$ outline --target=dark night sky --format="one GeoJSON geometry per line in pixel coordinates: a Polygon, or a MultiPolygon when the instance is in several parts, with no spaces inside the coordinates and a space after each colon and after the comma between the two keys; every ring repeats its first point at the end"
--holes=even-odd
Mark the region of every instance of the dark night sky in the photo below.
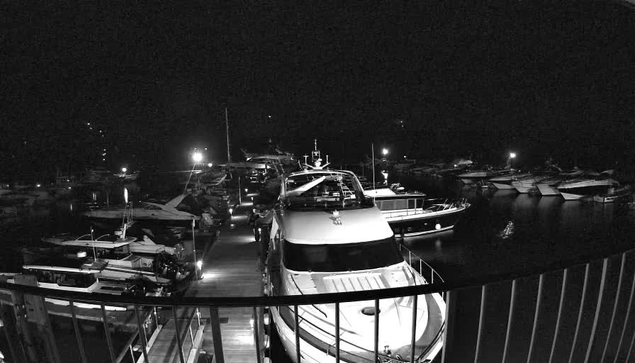
{"type": "Polygon", "coordinates": [[[27,3],[6,1],[2,4],[0,115],[0,153],[3,169],[26,165],[31,169],[49,172],[57,167],[76,169],[101,162],[101,147],[107,148],[107,166],[185,163],[190,146],[210,147],[209,158],[222,162],[225,158],[224,108],[228,106],[233,154],[237,158],[241,147],[258,152],[269,137],[297,155],[310,151],[314,137],[332,158],[351,162],[367,154],[371,143],[388,146],[397,154],[433,160],[472,155],[474,159],[502,163],[508,150],[515,150],[526,160],[542,161],[548,153],[558,161],[596,167],[617,162],[633,164],[635,112],[635,10],[611,1],[494,1],[479,3],[464,1],[422,1],[406,5],[392,2],[350,4],[324,3],[284,7],[271,4],[218,5],[214,2],[141,4],[137,2],[105,3],[39,3],[39,8],[27,8],[27,3]],[[396,120],[404,120],[405,129],[397,128],[396,120]]]}

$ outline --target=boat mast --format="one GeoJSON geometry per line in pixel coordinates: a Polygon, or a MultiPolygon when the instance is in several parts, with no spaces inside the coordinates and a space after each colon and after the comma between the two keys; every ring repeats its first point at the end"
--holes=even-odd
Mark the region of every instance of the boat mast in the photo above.
{"type": "Polygon", "coordinates": [[[230,148],[229,132],[228,117],[228,110],[229,109],[225,108],[225,112],[226,130],[226,134],[227,154],[227,161],[229,165],[231,163],[230,148]]]}
{"type": "Polygon", "coordinates": [[[372,172],[373,190],[375,190],[376,183],[375,180],[375,164],[374,159],[375,161],[374,154],[374,143],[371,143],[371,154],[372,172]]]}

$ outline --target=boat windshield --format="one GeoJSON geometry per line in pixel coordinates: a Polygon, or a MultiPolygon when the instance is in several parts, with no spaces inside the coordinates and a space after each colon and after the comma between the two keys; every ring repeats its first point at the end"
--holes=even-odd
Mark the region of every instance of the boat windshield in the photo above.
{"type": "Polygon", "coordinates": [[[285,186],[286,194],[285,199],[288,209],[294,210],[311,209],[319,208],[320,209],[337,208],[346,209],[350,208],[373,207],[372,199],[365,197],[358,181],[354,174],[344,173],[310,173],[304,174],[300,174],[289,176],[285,181],[285,186]]]}
{"type": "Polygon", "coordinates": [[[283,263],[289,269],[297,271],[322,272],[334,272],[363,270],[379,268],[397,264],[404,261],[393,237],[382,240],[367,242],[344,244],[312,245],[291,243],[285,240],[283,244],[283,263]]]}

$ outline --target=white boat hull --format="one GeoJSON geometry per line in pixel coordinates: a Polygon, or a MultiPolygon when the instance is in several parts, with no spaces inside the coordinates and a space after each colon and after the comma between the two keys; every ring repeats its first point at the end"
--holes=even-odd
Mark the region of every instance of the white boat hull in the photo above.
{"type": "Polygon", "coordinates": [[[512,190],[516,189],[513,185],[509,184],[493,182],[492,183],[497,189],[502,190],[512,190]]]}
{"type": "Polygon", "coordinates": [[[560,195],[567,201],[580,200],[585,197],[585,195],[569,193],[560,191],[560,195]]]}
{"type": "Polygon", "coordinates": [[[545,184],[538,184],[536,185],[542,196],[556,196],[561,194],[561,192],[554,186],[549,185],[545,184]]]}

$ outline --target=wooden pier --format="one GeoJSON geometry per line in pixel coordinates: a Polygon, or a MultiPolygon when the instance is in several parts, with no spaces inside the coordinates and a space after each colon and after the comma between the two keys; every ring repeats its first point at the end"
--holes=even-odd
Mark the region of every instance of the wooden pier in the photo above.
{"type": "MultiPolygon", "coordinates": [[[[246,213],[252,206],[247,205],[238,207],[232,218],[228,219],[218,231],[218,235],[214,242],[202,252],[202,278],[192,283],[186,292],[184,296],[209,297],[234,296],[262,296],[263,292],[262,267],[259,262],[258,249],[251,227],[248,223],[246,213]]],[[[221,308],[216,311],[208,309],[201,311],[201,320],[209,321],[211,314],[217,314],[221,324],[219,333],[222,339],[224,362],[257,362],[257,350],[254,331],[254,308],[221,308]]],[[[214,336],[211,329],[205,329],[201,349],[209,353],[214,353],[214,336]]]]}

